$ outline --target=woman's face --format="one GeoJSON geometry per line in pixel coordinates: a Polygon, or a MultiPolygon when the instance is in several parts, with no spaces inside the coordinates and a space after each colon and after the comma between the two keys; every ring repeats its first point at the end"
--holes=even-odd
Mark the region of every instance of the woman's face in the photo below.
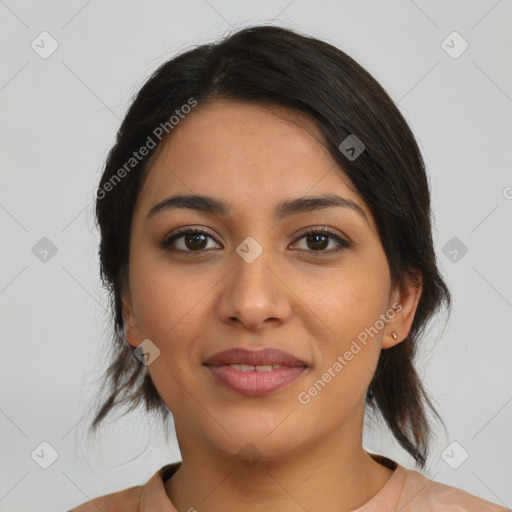
{"type": "Polygon", "coordinates": [[[196,108],[174,128],[171,137],[153,161],[151,171],[138,198],[132,223],[130,257],[130,293],[124,299],[127,322],[136,322],[127,339],[136,346],[145,340],[144,352],[150,352],[148,370],[157,389],[174,416],[177,431],[202,446],[233,455],[251,451],[269,460],[304,448],[341,431],[360,436],[366,391],[375,372],[380,350],[402,341],[409,329],[420,293],[400,295],[391,289],[388,265],[371,212],[320,142],[318,130],[303,118],[287,109],[219,100],[196,108]],[[236,348],[256,351],[270,347],[290,354],[302,363],[294,368],[279,359],[261,360],[263,366],[281,361],[284,365],[277,369],[231,366],[230,360],[217,361],[215,368],[204,363],[218,352],[236,348]],[[181,207],[163,208],[148,217],[148,212],[161,201],[176,195],[202,195],[224,203],[226,212],[181,207]],[[321,207],[322,203],[292,205],[294,201],[327,195],[341,197],[347,205],[321,207]],[[206,233],[177,236],[165,249],[161,244],[179,232],[194,228],[206,233]],[[391,339],[393,329],[399,334],[397,341],[391,339]],[[316,227],[321,233],[307,234],[316,227]]]}

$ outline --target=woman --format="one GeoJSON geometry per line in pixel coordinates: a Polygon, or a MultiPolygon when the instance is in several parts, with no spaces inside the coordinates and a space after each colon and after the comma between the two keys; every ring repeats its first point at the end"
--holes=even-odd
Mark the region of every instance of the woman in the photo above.
{"type": "Polygon", "coordinates": [[[423,469],[431,434],[425,408],[435,411],[414,368],[413,357],[427,322],[442,305],[450,306],[450,293],[437,268],[431,233],[429,187],[420,151],[407,124],[383,88],[349,56],[329,44],[283,28],[256,25],[237,32],[217,44],[200,46],[163,64],[143,86],[122,124],[98,188],[96,210],[101,236],[101,275],[111,292],[116,331],[116,356],[106,375],[111,393],[94,419],[93,428],[118,404],[145,402],[148,410],[157,409],[165,420],[171,411],[183,461],[159,469],[147,484],[106,495],[74,508],[72,512],[109,511],[355,511],[506,510],[466,492],[438,483],[383,456],[366,452],[361,444],[365,406],[380,412],[398,442],[423,469]]]}

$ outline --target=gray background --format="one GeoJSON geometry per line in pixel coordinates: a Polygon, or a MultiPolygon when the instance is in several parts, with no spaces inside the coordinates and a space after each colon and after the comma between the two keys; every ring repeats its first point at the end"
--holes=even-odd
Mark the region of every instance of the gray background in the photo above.
{"type": "MultiPolygon", "coordinates": [[[[441,319],[433,327],[417,365],[449,430],[434,440],[427,476],[512,508],[512,345],[511,341],[512,293],[512,177],[511,168],[512,112],[511,0],[451,1],[342,1],[268,0],[253,2],[211,0],[123,2],[102,0],[55,2],[0,0],[1,68],[0,74],[1,134],[0,220],[2,239],[0,267],[0,309],[4,356],[0,360],[1,389],[0,400],[0,511],[66,510],[93,497],[143,483],[161,466],[181,458],[176,445],[166,446],[155,419],[138,412],[104,428],[96,445],[85,442],[91,404],[105,363],[108,314],[105,294],[99,286],[97,251],[99,239],[92,217],[94,193],[107,153],[132,96],[156,67],[182,49],[217,38],[246,25],[271,21],[322,38],[348,53],[373,74],[395,100],[418,139],[430,176],[435,217],[435,240],[440,265],[454,296],[453,314],[444,331],[441,319]],[[50,36],[39,36],[46,30],[58,44],[58,49],[45,59],[30,46],[50,48],[50,36]],[[40,465],[51,462],[52,448],[59,457],[45,470],[40,465]],[[37,252],[54,244],[56,254],[37,252]],[[470,45],[461,55],[463,43],[454,30],[470,45]],[[463,449],[470,455],[461,465],[463,449]]],[[[413,468],[412,461],[385,430],[374,427],[365,431],[365,447],[413,468]]]]}

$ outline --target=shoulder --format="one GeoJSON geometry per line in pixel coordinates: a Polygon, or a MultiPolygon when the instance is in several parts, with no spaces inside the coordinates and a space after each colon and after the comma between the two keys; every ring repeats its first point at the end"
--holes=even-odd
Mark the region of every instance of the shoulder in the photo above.
{"type": "Polygon", "coordinates": [[[142,486],[135,486],[130,488],[95,498],[72,509],[68,512],[98,512],[99,509],[103,512],[138,512],[139,497],[142,490],[142,486]]]}
{"type": "Polygon", "coordinates": [[[427,511],[432,512],[436,511],[451,512],[510,512],[510,510],[500,505],[485,500],[460,489],[434,481],[417,471],[408,469],[402,468],[405,473],[405,477],[403,489],[398,509],[404,512],[409,510],[414,512],[427,511]]]}
{"type": "Polygon", "coordinates": [[[139,512],[139,510],[156,510],[150,504],[161,503],[167,499],[165,493],[164,482],[174,474],[179,468],[182,462],[175,462],[164,466],[154,473],[152,477],[144,485],[134,486],[114,493],[108,494],[95,498],[76,507],[67,512],[139,512]],[[150,505],[148,509],[148,502],[150,505]]]}

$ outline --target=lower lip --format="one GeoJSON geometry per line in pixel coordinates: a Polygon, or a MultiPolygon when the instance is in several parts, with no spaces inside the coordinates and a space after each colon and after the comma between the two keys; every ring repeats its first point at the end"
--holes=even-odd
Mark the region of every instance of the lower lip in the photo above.
{"type": "Polygon", "coordinates": [[[259,371],[255,370],[249,371],[241,371],[227,365],[219,366],[205,366],[219,383],[232,390],[245,395],[251,395],[255,396],[270,393],[282,388],[299,378],[307,369],[307,367],[283,367],[269,371],[259,371]]]}

